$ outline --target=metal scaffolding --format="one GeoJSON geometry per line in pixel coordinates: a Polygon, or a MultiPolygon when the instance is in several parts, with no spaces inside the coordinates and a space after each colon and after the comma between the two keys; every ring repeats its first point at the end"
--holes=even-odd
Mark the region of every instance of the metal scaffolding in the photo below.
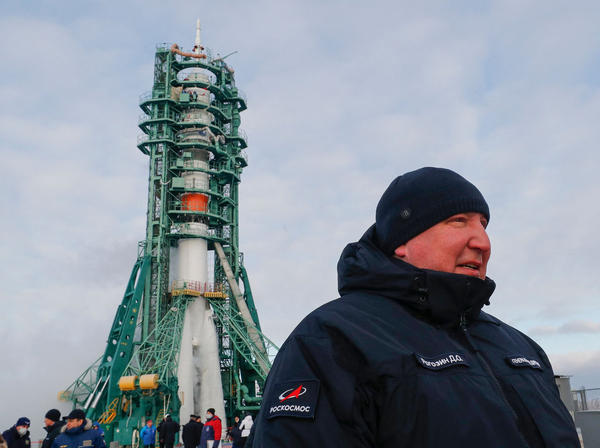
{"type": "Polygon", "coordinates": [[[140,98],[141,117],[138,127],[144,132],[136,147],[149,158],[149,175],[146,238],[142,243],[121,304],[117,310],[104,355],[92,365],[62,394],[62,398],[86,410],[88,417],[101,421],[108,442],[115,441],[122,445],[135,445],[138,431],[146,418],[160,419],[165,414],[177,415],[182,399],[178,391],[177,367],[184,317],[189,303],[201,296],[212,306],[218,339],[221,377],[227,418],[242,411],[256,411],[260,405],[263,386],[277,348],[262,332],[239,245],[239,187],[242,171],[247,165],[247,138],[240,128],[240,113],[246,109],[246,98],[235,85],[234,72],[220,57],[215,58],[209,50],[185,52],[176,45],[163,44],[156,47],[153,90],[140,98]],[[208,250],[219,251],[214,257],[214,281],[209,284],[190,281],[170,282],[170,251],[181,239],[206,239],[208,250]],[[206,173],[206,182],[199,178],[188,175],[192,173],[206,173]],[[205,160],[195,156],[201,151],[207,155],[205,160]]]}

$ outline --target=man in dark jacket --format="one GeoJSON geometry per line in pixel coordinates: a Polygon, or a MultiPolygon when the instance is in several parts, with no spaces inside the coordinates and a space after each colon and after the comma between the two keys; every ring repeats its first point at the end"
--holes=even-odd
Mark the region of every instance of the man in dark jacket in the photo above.
{"type": "Polygon", "coordinates": [[[61,414],[59,410],[55,409],[50,409],[45,415],[44,423],[46,424],[44,428],[47,433],[47,437],[43,440],[41,448],[51,448],[55,438],[60,434],[62,427],[67,423],[61,420],[61,414]]]}
{"type": "Polygon", "coordinates": [[[243,448],[242,441],[242,431],[239,427],[241,423],[239,416],[236,415],[233,422],[231,427],[228,431],[228,435],[232,443],[232,448],[243,448]]]}
{"type": "Polygon", "coordinates": [[[163,428],[166,421],[166,417],[169,415],[165,415],[160,423],[159,422],[157,428],[159,443],[159,448],[164,448],[164,437],[162,433],[163,428]]]}
{"type": "Polygon", "coordinates": [[[409,447],[484,447],[488,448],[547,447],[579,447],[578,438],[570,415],[561,401],[548,358],[535,341],[481,310],[495,289],[495,283],[485,275],[491,249],[486,227],[490,217],[487,203],[477,188],[452,170],[424,168],[396,178],[383,195],[377,207],[376,222],[357,243],[347,245],[338,264],[338,285],[341,298],[320,307],[303,320],[282,346],[267,380],[262,407],[247,445],[254,448],[320,446],[396,448],[409,447]]]}
{"type": "Polygon", "coordinates": [[[21,417],[12,427],[2,433],[4,439],[8,447],[9,448],[30,448],[30,439],[29,434],[30,420],[26,417],[21,417]]]}
{"type": "Polygon", "coordinates": [[[192,414],[190,416],[190,420],[187,424],[183,425],[182,432],[182,440],[185,448],[196,448],[200,441],[202,430],[202,424],[197,422],[198,416],[192,414]]]}
{"type": "Polygon", "coordinates": [[[86,418],[85,412],[80,409],[73,409],[67,417],[66,425],[61,428],[61,433],[55,439],[51,448],[79,448],[83,447],[90,448],[106,448],[104,438],[98,430],[92,429],[92,421],[86,418]]]}
{"type": "Polygon", "coordinates": [[[180,430],[180,425],[172,419],[170,415],[166,415],[164,420],[160,423],[158,427],[159,437],[159,442],[161,447],[168,448],[173,448],[175,441],[175,436],[180,430]]]}

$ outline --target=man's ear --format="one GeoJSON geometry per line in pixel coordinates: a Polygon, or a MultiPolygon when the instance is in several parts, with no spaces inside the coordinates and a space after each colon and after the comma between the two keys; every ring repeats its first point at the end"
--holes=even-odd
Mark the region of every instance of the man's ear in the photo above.
{"type": "Polygon", "coordinates": [[[406,244],[405,244],[398,247],[394,250],[394,256],[396,256],[398,258],[402,259],[407,256],[406,255],[407,253],[406,244]]]}

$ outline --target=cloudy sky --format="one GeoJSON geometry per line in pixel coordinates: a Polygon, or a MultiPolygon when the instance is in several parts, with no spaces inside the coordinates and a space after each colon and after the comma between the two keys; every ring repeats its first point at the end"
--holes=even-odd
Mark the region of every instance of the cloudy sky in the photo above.
{"type": "Polygon", "coordinates": [[[241,187],[241,242],[264,332],[279,345],[307,312],[337,296],[335,263],[346,243],[357,240],[374,219],[375,204],[393,177],[424,165],[453,168],[479,186],[490,204],[493,253],[487,274],[498,283],[488,311],[533,336],[548,352],[557,373],[571,375],[572,386],[600,387],[599,197],[600,133],[600,7],[597,2],[543,1],[304,1],[259,0],[254,2],[154,1],[47,1],[4,1],[0,7],[0,110],[1,262],[0,389],[0,426],[5,430],[22,414],[34,419],[34,436],[40,436],[43,413],[57,404],[55,395],[100,355],[145,230],[147,159],[136,147],[139,95],[151,89],[155,44],[170,41],[189,49],[193,43],[196,16],[201,18],[205,45],[222,54],[239,51],[227,60],[235,68],[238,86],[247,94],[249,109],[241,115],[249,140],[249,163],[241,187]]]}

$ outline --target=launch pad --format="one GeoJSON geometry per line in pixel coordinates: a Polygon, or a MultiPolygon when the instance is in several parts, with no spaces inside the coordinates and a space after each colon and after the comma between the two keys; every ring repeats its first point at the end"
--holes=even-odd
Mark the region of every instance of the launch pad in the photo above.
{"type": "Polygon", "coordinates": [[[247,139],[240,127],[240,113],[246,109],[246,99],[236,86],[233,69],[225,63],[225,57],[215,56],[201,45],[199,22],[192,51],[186,52],[177,45],[160,44],[156,49],[152,92],[141,96],[140,108],[144,111],[138,126],[143,132],[136,147],[149,158],[149,176],[146,239],[140,243],[136,260],[109,333],[104,354],[78,377],[60,396],[86,412],[87,417],[100,423],[107,442],[136,446],[140,429],[148,418],[159,422],[167,413],[183,423],[190,414],[202,415],[211,406],[224,421],[245,412],[256,412],[260,406],[264,384],[277,348],[262,332],[239,245],[238,193],[242,170],[247,166],[247,139]]]}

